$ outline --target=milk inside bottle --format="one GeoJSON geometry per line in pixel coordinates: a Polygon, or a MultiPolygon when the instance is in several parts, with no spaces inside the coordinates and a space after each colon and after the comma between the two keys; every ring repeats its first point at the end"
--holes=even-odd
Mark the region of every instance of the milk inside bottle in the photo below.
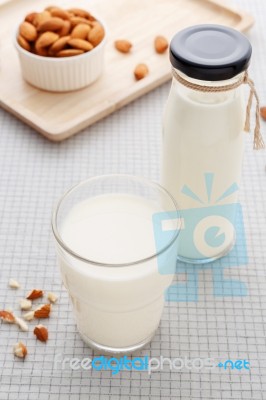
{"type": "MultiPolygon", "coordinates": [[[[161,183],[174,197],[180,207],[183,218],[182,228],[179,237],[178,258],[184,261],[194,263],[205,263],[225,255],[233,246],[236,234],[235,229],[238,192],[241,176],[241,169],[244,146],[245,105],[243,99],[243,85],[246,81],[246,72],[249,65],[252,50],[248,39],[242,34],[230,28],[217,25],[199,25],[182,30],[173,37],[170,47],[170,60],[172,65],[173,77],[171,89],[165,109],[163,123],[163,137],[161,183]]],[[[262,141],[258,136],[259,142],[259,148],[262,141]]]]}

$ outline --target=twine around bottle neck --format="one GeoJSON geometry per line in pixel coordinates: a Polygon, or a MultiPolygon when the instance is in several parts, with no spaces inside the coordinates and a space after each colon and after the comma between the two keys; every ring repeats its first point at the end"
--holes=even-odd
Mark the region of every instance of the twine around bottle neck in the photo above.
{"type": "Polygon", "coordinates": [[[172,71],[174,77],[179,83],[188,88],[197,91],[208,93],[217,93],[229,91],[237,88],[243,84],[247,84],[250,88],[250,92],[248,101],[246,109],[246,116],[244,128],[245,132],[250,132],[250,116],[253,99],[254,96],[256,101],[255,122],[254,135],[253,144],[253,148],[256,150],[263,149],[265,146],[260,130],[260,109],[259,98],[253,81],[249,78],[247,70],[240,79],[233,83],[219,86],[214,86],[202,85],[194,83],[185,79],[173,68],[172,71]]]}

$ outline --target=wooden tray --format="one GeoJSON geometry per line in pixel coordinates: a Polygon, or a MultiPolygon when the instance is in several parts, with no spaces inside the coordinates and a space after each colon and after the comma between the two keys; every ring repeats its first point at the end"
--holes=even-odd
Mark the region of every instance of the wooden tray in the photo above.
{"type": "Polygon", "coordinates": [[[165,82],[170,78],[170,65],[167,54],[159,55],[153,50],[153,40],[156,35],[161,34],[169,39],[179,30],[190,25],[200,23],[215,23],[227,25],[242,31],[247,30],[253,23],[253,18],[247,14],[223,5],[223,0],[86,0],[55,0],[55,4],[66,8],[72,6],[89,9],[104,20],[108,28],[108,43],[106,49],[106,63],[104,75],[95,83],[86,89],[62,94],[45,92],[34,88],[23,81],[20,72],[18,57],[12,43],[15,29],[28,11],[40,11],[46,6],[52,4],[53,0],[18,0],[6,1],[0,0],[0,105],[52,141],[60,141],[71,136],[90,125],[165,82]],[[114,49],[113,41],[118,38],[127,38],[134,43],[132,54],[121,54],[114,49]],[[135,65],[143,61],[149,65],[150,75],[138,83],[134,79],[133,72],[135,65]]]}

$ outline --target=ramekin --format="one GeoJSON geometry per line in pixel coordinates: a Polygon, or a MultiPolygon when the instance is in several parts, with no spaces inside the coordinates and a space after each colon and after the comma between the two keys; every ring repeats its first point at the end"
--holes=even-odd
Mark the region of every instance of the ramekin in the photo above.
{"type": "Polygon", "coordinates": [[[40,89],[55,92],[62,92],[78,90],[91,84],[99,78],[103,71],[104,63],[104,52],[106,41],[106,29],[105,25],[102,21],[97,19],[102,25],[105,31],[105,36],[101,43],[92,50],[80,55],[69,57],[60,58],[52,57],[45,57],[33,54],[23,49],[17,42],[18,30],[16,32],[14,40],[14,44],[18,52],[22,74],[23,78],[30,84],[40,89]]]}

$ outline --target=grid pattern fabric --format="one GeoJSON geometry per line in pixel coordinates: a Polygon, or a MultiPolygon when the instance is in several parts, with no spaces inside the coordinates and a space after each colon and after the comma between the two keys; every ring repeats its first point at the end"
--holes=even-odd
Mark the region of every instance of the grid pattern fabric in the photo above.
{"type": "MultiPolygon", "coordinates": [[[[253,152],[251,136],[247,136],[247,141],[240,198],[243,209],[249,259],[247,266],[225,270],[226,277],[244,282],[248,289],[248,296],[233,297],[213,297],[213,277],[210,270],[201,270],[199,274],[198,301],[166,303],[160,327],[152,343],[139,354],[153,357],[214,358],[218,360],[237,359],[247,359],[250,363],[250,370],[225,370],[217,368],[210,371],[203,370],[199,371],[184,369],[176,371],[166,367],[149,375],[144,371],[123,371],[113,376],[110,371],[90,371],[54,368],[54,357],[58,354],[68,357],[82,357],[93,356],[93,352],[85,346],[78,333],[72,315],[72,308],[67,294],[61,283],[56,261],[50,223],[51,211],[56,200],[67,188],[85,178],[106,173],[123,173],[139,175],[157,181],[159,177],[159,159],[161,140],[161,115],[170,87],[168,83],[159,88],[65,142],[54,144],[41,137],[35,131],[4,111],[0,109],[0,162],[1,180],[0,203],[1,222],[0,229],[0,308],[18,309],[18,301],[28,289],[41,287],[59,294],[59,303],[53,307],[53,312],[48,324],[50,338],[46,345],[37,342],[33,334],[21,332],[13,325],[0,324],[0,400],[95,400],[180,399],[184,400],[231,399],[266,400],[266,249],[266,159],[265,152],[253,152]],[[25,362],[14,358],[11,347],[20,339],[27,344],[29,354],[25,362]],[[22,289],[17,291],[8,288],[8,278],[16,278],[22,285],[22,289]]],[[[266,3],[260,0],[236,0],[235,4],[255,15],[256,23],[248,35],[254,47],[251,75],[256,82],[262,103],[266,104],[266,29],[266,3]]],[[[181,283],[185,278],[183,273],[176,277],[181,283]]],[[[265,136],[266,128],[265,123],[262,128],[265,136]]]]}

